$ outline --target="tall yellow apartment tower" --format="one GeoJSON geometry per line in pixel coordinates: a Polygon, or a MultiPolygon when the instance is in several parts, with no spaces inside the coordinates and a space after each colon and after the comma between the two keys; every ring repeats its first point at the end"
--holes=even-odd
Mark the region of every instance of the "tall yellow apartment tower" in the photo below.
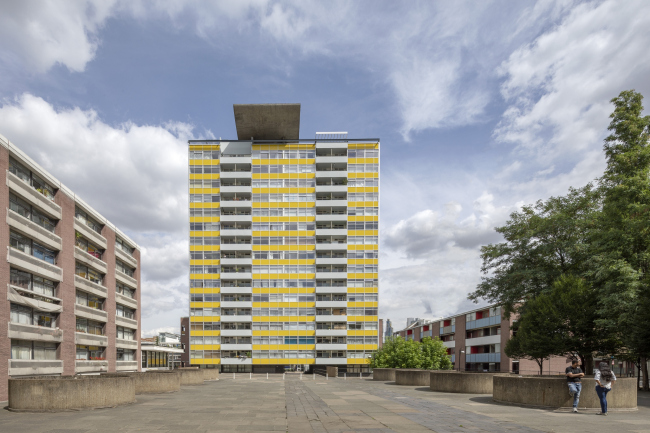
{"type": "Polygon", "coordinates": [[[257,105],[233,105],[238,140],[189,140],[190,277],[190,364],[220,368],[222,372],[281,372],[287,370],[310,371],[328,366],[337,366],[351,372],[365,371],[369,357],[378,346],[379,139],[349,139],[346,133],[316,133],[316,139],[299,139],[300,104],[261,104],[257,105]]]}

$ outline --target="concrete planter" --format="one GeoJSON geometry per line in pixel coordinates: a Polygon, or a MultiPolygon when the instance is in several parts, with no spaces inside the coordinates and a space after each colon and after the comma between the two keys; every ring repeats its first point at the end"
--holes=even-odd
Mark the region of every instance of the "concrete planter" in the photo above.
{"type": "MultiPolygon", "coordinates": [[[[495,401],[528,406],[558,408],[571,408],[573,399],[569,394],[567,383],[564,377],[517,376],[513,375],[494,375],[493,380],[493,397],[495,401]]],[[[613,386],[611,392],[607,394],[608,410],[637,410],[637,386],[636,378],[619,378],[613,386]]],[[[601,409],[595,389],[595,381],[590,378],[582,378],[582,389],[578,409],[601,409]]]]}
{"type": "Polygon", "coordinates": [[[430,371],[430,390],[438,392],[478,394],[493,394],[493,376],[505,373],[482,373],[458,372],[451,370],[446,371],[430,371]]]}
{"type": "Polygon", "coordinates": [[[395,374],[395,382],[397,385],[414,386],[430,386],[430,370],[410,369],[396,369],[395,374]]]}
{"type": "Polygon", "coordinates": [[[74,376],[27,379],[9,379],[9,396],[8,409],[14,411],[39,412],[53,412],[83,409],[113,407],[135,402],[135,384],[133,378],[123,375],[115,375],[110,377],[92,376],[74,376]]]}
{"type": "Polygon", "coordinates": [[[199,385],[203,384],[204,378],[204,374],[201,369],[195,368],[179,368],[178,371],[181,377],[181,386],[194,385],[199,385]]]}
{"type": "Polygon", "coordinates": [[[219,369],[217,368],[202,368],[201,371],[203,374],[203,380],[206,381],[210,381],[219,380],[219,369]]]}
{"type": "Polygon", "coordinates": [[[101,375],[105,377],[126,376],[130,377],[133,379],[135,386],[135,394],[150,394],[172,392],[180,391],[181,381],[181,376],[178,372],[172,371],[149,371],[146,372],[112,373],[104,373],[101,375]]]}
{"type": "Polygon", "coordinates": [[[380,381],[390,381],[395,382],[395,371],[398,369],[390,368],[373,368],[373,380],[380,381]]]}

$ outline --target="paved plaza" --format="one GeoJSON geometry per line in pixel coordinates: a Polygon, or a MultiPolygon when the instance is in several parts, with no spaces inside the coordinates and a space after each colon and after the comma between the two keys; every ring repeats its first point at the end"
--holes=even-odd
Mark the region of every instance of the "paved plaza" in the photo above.
{"type": "Polygon", "coordinates": [[[297,433],[307,432],[328,433],[360,432],[608,432],[650,433],[650,395],[639,393],[639,411],[612,413],[606,418],[589,412],[574,414],[567,412],[516,407],[493,403],[490,396],[436,393],[421,387],[408,387],[356,378],[326,380],[322,377],[287,375],[284,381],[281,375],[257,375],[250,379],[248,374],[233,375],[224,374],[221,380],[190,387],[183,387],[180,392],[154,395],[139,395],[135,404],[114,408],[57,413],[17,413],[0,410],[0,432],[43,432],[60,433],[149,431],[164,432],[266,432],[273,431],[297,433]]]}

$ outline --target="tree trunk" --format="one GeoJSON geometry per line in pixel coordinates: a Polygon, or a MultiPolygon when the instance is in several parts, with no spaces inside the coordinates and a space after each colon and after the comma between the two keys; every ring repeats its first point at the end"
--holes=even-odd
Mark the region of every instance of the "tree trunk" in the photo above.
{"type": "Polygon", "coordinates": [[[583,364],[583,370],[586,376],[588,375],[590,376],[594,374],[594,363],[593,356],[591,353],[583,356],[581,356],[583,364]]]}
{"type": "Polygon", "coordinates": [[[650,390],[648,384],[648,358],[647,358],[643,356],[641,358],[641,367],[643,370],[643,389],[644,391],[648,391],[650,390]]]}
{"type": "Polygon", "coordinates": [[[638,359],[638,364],[636,365],[637,369],[637,383],[636,381],[637,389],[638,389],[640,381],[641,369],[641,358],[638,359]]]}
{"type": "Polygon", "coordinates": [[[543,363],[544,359],[540,359],[542,360],[537,361],[539,368],[539,373],[541,377],[543,374],[543,363]]]}

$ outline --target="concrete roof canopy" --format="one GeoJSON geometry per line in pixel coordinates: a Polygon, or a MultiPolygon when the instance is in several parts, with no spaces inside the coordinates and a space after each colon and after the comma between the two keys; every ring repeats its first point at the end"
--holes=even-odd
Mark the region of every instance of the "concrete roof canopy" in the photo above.
{"type": "Polygon", "coordinates": [[[290,104],[233,104],[238,140],[250,140],[252,136],[256,140],[299,140],[300,114],[300,103],[290,104]]]}

